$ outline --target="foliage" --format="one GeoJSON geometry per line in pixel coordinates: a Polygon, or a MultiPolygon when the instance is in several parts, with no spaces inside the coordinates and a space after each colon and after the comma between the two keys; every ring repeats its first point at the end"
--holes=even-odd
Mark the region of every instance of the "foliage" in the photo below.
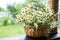
{"type": "Polygon", "coordinates": [[[12,25],[16,24],[16,22],[15,18],[9,18],[8,22],[9,26],[11,24],[14,24],[12,25]]]}
{"type": "Polygon", "coordinates": [[[4,16],[6,17],[1,18],[0,22],[2,26],[3,25],[7,25],[8,23],[8,17],[4,16]]]}
{"type": "Polygon", "coordinates": [[[3,7],[2,9],[0,6],[0,12],[5,11],[3,7]]]}
{"type": "Polygon", "coordinates": [[[22,8],[24,7],[24,4],[10,4],[7,6],[8,12],[9,10],[14,18],[16,17],[16,14],[20,13],[22,8]]]}
{"type": "Polygon", "coordinates": [[[26,0],[28,4],[29,3],[33,2],[38,3],[42,3],[46,1],[47,0],[26,0]]]}
{"type": "Polygon", "coordinates": [[[36,2],[36,3],[40,1],[41,0],[27,0],[28,3],[32,2],[36,2]]]}
{"type": "Polygon", "coordinates": [[[13,18],[9,18],[11,17],[4,16],[4,17],[0,19],[0,25],[7,25],[16,24],[16,20],[13,18]]]}

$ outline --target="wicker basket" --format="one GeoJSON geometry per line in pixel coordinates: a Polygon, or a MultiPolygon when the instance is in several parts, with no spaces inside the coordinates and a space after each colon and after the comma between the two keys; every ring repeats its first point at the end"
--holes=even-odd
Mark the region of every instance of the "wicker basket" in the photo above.
{"type": "Polygon", "coordinates": [[[48,27],[43,27],[45,28],[39,27],[38,29],[34,28],[24,27],[26,35],[30,36],[31,37],[48,37],[48,27]]]}

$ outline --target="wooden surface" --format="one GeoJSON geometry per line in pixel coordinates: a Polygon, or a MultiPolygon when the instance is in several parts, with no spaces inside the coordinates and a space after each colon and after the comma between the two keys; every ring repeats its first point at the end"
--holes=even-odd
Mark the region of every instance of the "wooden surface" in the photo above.
{"type": "Polygon", "coordinates": [[[33,38],[26,35],[21,35],[19,40],[60,40],[60,30],[58,30],[58,33],[53,35],[48,36],[50,37],[45,37],[33,38]]]}

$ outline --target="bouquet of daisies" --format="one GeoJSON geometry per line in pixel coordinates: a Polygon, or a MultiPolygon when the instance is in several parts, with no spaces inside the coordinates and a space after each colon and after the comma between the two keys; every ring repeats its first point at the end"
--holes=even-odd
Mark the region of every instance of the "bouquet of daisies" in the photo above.
{"type": "Polygon", "coordinates": [[[58,14],[53,13],[55,12],[51,10],[47,10],[47,7],[45,5],[41,4],[33,3],[29,3],[26,7],[22,9],[21,13],[17,15],[17,19],[18,21],[23,23],[29,27],[37,27],[35,28],[41,27],[50,26],[53,21],[57,21],[54,19],[56,19],[56,15],[58,14]]]}

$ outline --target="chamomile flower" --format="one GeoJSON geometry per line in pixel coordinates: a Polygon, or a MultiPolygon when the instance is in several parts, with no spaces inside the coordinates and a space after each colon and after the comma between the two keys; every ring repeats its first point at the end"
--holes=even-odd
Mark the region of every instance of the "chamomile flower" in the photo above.
{"type": "Polygon", "coordinates": [[[34,23],[34,28],[35,26],[37,30],[38,26],[37,23],[34,23]]]}
{"type": "Polygon", "coordinates": [[[46,14],[47,18],[50,14],[48,13],[46,14]]]}

